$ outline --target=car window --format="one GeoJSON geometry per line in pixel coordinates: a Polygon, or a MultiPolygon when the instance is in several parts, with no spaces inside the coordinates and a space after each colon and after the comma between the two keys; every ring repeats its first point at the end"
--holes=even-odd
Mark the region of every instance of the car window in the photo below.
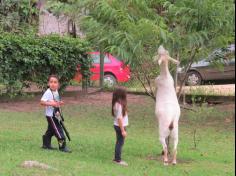
{"type": "Polygon", "coordinates": [[[229,47],[215,50],[209,57],[208,60],[211,62],[221,62],[225,63],[223,62],[228,61],[234,59],[235,59],[235,49],[234,45],[230,45],[229,47]]]}
{"type": "Polygon", "coordinates": [[[100,56],[96,54],[91,54],[91,58],[92,58],[94,64],[99,64],[100,62],[100,56]]]}
{"type": "Polygon", "coordinates": [[[104,59],[104,62],[107,63],[111,63],[111,61],[108,56],[107,54],[104,59]]]}
{"type": "MultiPolygon", "coordinates": [[[[92,54],[91,57],[93,61],[94,64],[100,64],[100,55],[96,54],[92,54]]],[[[107,54],[104,59],[104,63],[107,64],[111,63],[111,61],[108,56],[107,54]]]]}
{"type": "Polygon", "coordinates": [[[229,66],[230,65],[235,65],[235,58],[231,59],[228,61],[229,66]]]}

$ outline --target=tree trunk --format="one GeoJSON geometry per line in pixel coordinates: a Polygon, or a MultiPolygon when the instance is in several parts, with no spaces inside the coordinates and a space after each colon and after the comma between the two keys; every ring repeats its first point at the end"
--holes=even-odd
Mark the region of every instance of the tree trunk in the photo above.
{"type": "Polygon", "coordinates": [[[77,38],[77,30],[75,22],[72,21],[72,34],[73,38],[77,38]]]}
{"type": "MultiPolygon", "coordinates": [[[[175,89],[177,93],[178,79],[178,70],[179,66],[177,64],[176,68],[175,77],[175,89]]],[[[177,54],[177,60],[180,61],[179,55],[179,51],[177,54]]]]}
{"type": "Polygon", "coordinates": [[[194,149],[197,149],[197,141],[196,136],[197,130],[195,128],[193,134],[194,132],[193,136],[194,144],[194,149]]]}
{"type": "Polygon", "coordinates": [[[194,59],[197,53],[198,48],[193,48],[192,50],[189,64],[186,70],[185,71],[185,75],[183,80],[181,81],[179,90],[177,94],[178,96],[178,98],[179,100],[182,94],[182,90],[184,85],[187,78],[187,73],[188,71],[191,67],[194,61],[194,59]]]}
{"type": "Polygon", "coordinates": [[[32,9],[31,0],[29,0],[28,4],[29,2],[28,6],[29,4],[29,17],[27,18],[30,18],[26,21],[31,24],[32,24],[32,9]]]}
{"type": "Polygon", "coordinates": [[[186,105],[186,96],[185,87],[185,83],[184,81],[183,88],[183,105],[186,105]]]}
{"type": "Polygon", "coordinates": [[[104,55],[103,50],[100,50],[100,89],[102,90],[104,87],[104,61],[105,53],[104,55]]]}

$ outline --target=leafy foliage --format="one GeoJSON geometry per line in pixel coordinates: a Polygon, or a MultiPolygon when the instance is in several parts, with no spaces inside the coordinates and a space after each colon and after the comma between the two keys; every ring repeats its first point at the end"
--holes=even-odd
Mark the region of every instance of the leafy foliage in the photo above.
{"type": "Polygon", "coordinates": [[[149,1],[131,0],[126,1],[116,0],[109,1],[105,0],[93,1],[89,0],[83,1],[71,1],[65,5],[61,3],[51,0],[51,8],[54,3],[54,11],[63,10],[68,16],[72,16],[77,21],[79,25],[86,34],[87,39],[92,43],[94,48],[103,49],[103,52],[110,52],[124,59],[134,67],[137,67],[139,61],[141,61],[150,54],[155,53],[158,44],[162,43],[166,33],[167,27],[164,23],[164,20],[159,16],[149,6],[149,1]]]}
{"type": "MultiPolygon", "coordinates": [[[[156,12],[149,8],[149,1],[131,0],[126,1],[116,0],[109,1],[105,0],[93,1],[89,0],[83,1],[71,1],[71,4],[69,3],[62,7],[58,3],[52,0],[51,2],[57,3],[54,7],[60,6],[60,10],[63,9],[63,12],[75,19],[86,35],[87,40],[91,42],[94,49],[98,50],[102,53],[109,52],[123,59],[132,66],[133,73],[136,72],[135,77],[138,76],[139,80],[144,80],[143,85],[145,85],[147,80],[147,76],[154,77],[150,75],[144,75],[140,68],[143,67],[147,68],[143,63],[151,62],[159,43],[160,45],[166,37],[167,27],[164,22],[163,18],[156,14],[156,12]]],[[[158,72],[157,68],[153,72],[158,72]]]]}
{"type": "Polygon", "coordinates": [[[10,94],[17,93],[21,92],[22,88],[27,87],[30,83],[34,82],[41,87],[45,87],[47,84],[47,77],[51,74],[56,74],[60,77],[61,87],[64,88],[68,85],[70,81],[74,76],[77,70],[77,66],[81,64],[81,72],[84,78],[90,77],[90,69],[91,61],[87,58],[87,54],[85,53],[89,51],[87,42],[78,39],[66,38],[62,38],[58,36],[37,37],[29,36],[14,35],[7,33],[3,33],[5,34],[0,35],[0,67],[1,75],[0,79],[7,88],[7,92],[10,94]]]}
{"type": "Polygon", "coordinates": [[[50,0],[51,8],[54,7],[54,11],[58,12],[62,11],[77,20],[85,33],[88,40],[92,41],[94,47],[104,48],[105,51],[111,52],[129,61],[134,66],[139,65],[139,62],[147,58],[152,59],[152,56],[155,55],[156,49],[160,44],[165,44],[173,56],[179,51],[181,60],[185,66],[189,61],[189,56],[196,48],[197,54],[204,55],[213,49],[223,47],[234,41],[235,21],[235,15],[231,15],[235,13],[234,0],[185,0],[181,1],[169,0],[129,0],[125,1],[119,0],[97,0],[99,1],[87,0],[83,1],[71,0],[64,3],[50,0]]]}
{"type": "MultiPolygon", "coordinates": [[[[194,62],[202,58],[207,58],[210,53],[217,48],[227,47],[228,44],[234,43],[235,37],[235,14],[235,9],[233,0],[216,0],[185,0],[181,1],[177,1],[173,3],[169,2],[163,3],[163,6],[166,10],[166,21],[171,31],[168,39],[166,44],[173,54],[180,59],[182,65],[185,69],[186,76],[189,69],[194,62]]],[[[185,80],[184,78],[180,84],[179,97],[180,97],[185,80]]]]}
{"type": "Polygon", "coordinates": [[[25,29],[31,29],[33,25],[37,24],[38,20],[38,15],[39,13],[37,7],[37,0],[20,0],[22,1],[16,0],[3,0],[1,1],[0,2],[0,30],[11,32],[24,32],[25,29]]]}
{"type": "MultiPolygon", "coordinates": [[[[231,15],[235,13],[234,1],[230,0],[216,0],[190,0],[184,0],[182,1],[176,1],[176,3],[165,2],[163,5],[167,10],[166,16],[168,20],[167,22],[172,31],[170,35],[168,43],[169,47],[174,53],[179,52],[181,56],[181,60],[185,66],[189,62],[190,58],[189,56],[191,52],[196,52],[196,54],[205,55],[211,53],[213,49],[225,47],[230,44],[234,42],[235,34],[234,35],[235,27],[235,15],[231,15]]],[[[194,57],[195,60],[200,57],[194,57]]]]}
{"type": "Polygon", "coordinates": [[[81,1],[77,0],[69,0],[65,1],[49,0],[48,7],[56,14],[64,13],[77,23],[86,35],[86,39],[91,43],[93,48],[102,52],[100,53],[109,52],[125,60],[131,65],[133,73],[147,90],[149,95],[154,96],[154,93],[149,83],[155,77],[154,73],[158,73],[158,67],[154,68],[153,62],[153,58],[156,54],[156,50],[160,44],[164,44],[167,49],[170,50],[170,55],[179,58],[186,71],[191,67],[192,63],[211,53],[213,49],[225,47],[230,43],[234,43],[235,37],[235,9],[233,0],[183,0],[179,1],[173,0],[99,0],[85,0],[81,1]],[[146,65],[153,65],[152,69],[146,65]]]}

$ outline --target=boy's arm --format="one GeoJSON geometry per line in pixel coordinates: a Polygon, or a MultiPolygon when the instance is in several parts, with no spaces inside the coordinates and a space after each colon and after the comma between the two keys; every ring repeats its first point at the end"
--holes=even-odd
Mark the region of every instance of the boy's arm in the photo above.
{"type": "Polygon", "coordinates": [[[52,93],[50,91],[46,91],[42,97],[40,103],[42,106],[46,106],[61,107],[59,106],[64,105],[64,102],[62,101],[58,102],[54,100],[53,101],[52,93]]]}
{"type": "Polygon", "coordinates": [[[48,106],[59,107],[60,106],[60,102],[52,101],[45,101],[41,100],[40,104],[43,106],[48,106]]]}

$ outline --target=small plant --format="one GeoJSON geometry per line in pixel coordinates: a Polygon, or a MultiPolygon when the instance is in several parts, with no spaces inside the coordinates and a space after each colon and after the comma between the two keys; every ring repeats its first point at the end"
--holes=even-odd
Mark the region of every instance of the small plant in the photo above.
{"type": "Polygon", "coordinates": [[[207,103],[200,104],[202,105],[200,106],[196,106],[196,104],[193,105],[195,110],[197,111],[193,112],[195,111],[189,111],[187,115],[189,120],[189,123],[192,124],[193,128],[192,130],[193,132],[193,143],[194,149],[197,149],[198,144],[200,141],[200,140],[197,135],[199,127],[200,126],[205,125],[206,122],[209,121],[213,122],[220,119],[221,118],[225,117],[225,113],[223,113],[219,111],[215,108],[213,107],[209,107],[207,103]],[[219,118],[217,119],[212,119],[216,117],[219,118]]]}

